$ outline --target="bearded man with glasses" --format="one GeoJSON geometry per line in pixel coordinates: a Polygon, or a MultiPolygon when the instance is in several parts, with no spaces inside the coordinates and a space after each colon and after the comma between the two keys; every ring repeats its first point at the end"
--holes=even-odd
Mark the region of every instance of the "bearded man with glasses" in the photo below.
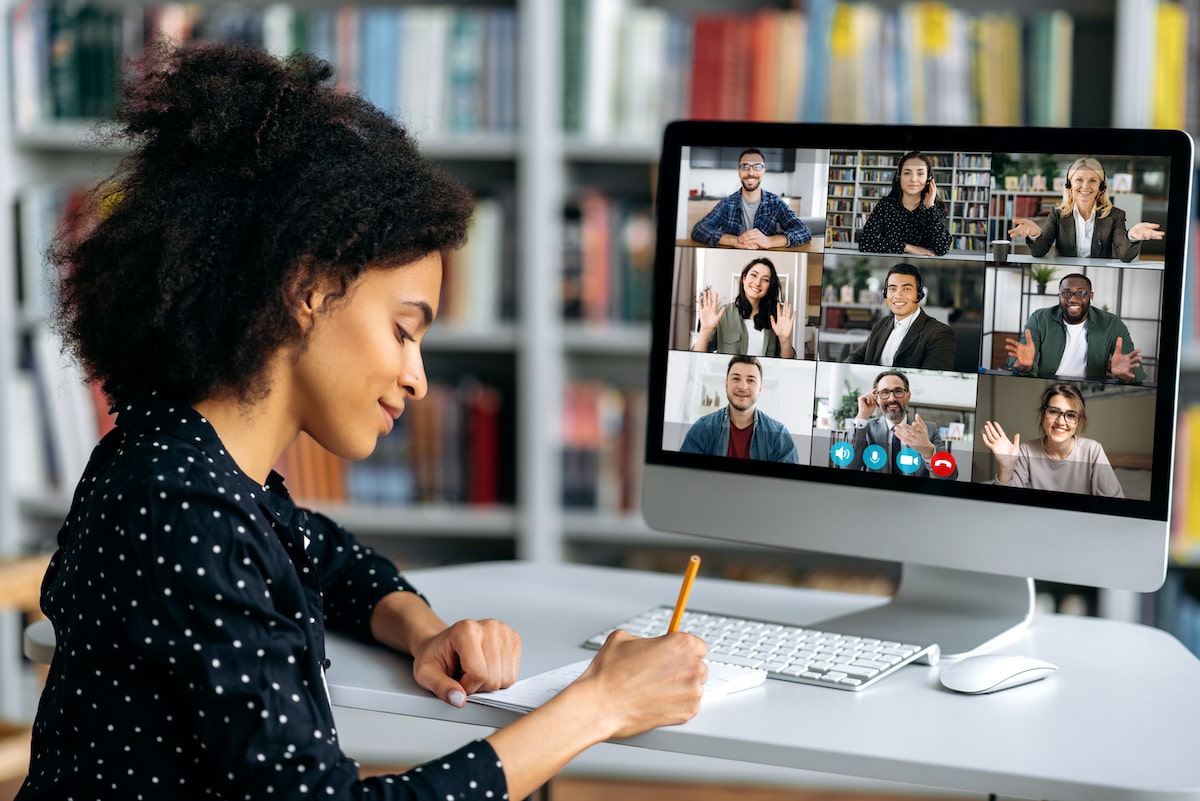
{"type": "Polygon", "coordinates": [[[858,416],[851,422],[853,457],[844,469],[889,473],[919,477],[928,477],[955,480],[958,475],[957,465],[947,476],[933,473],[927,468],[935,453],[944,453],[946,449],[941,437],[938,423],[923,420],[918,412],[910,421],[907,410],[911,394],[908,376],[899,370],[888,370],[877,374],[871,390],[858,397],[858,416]]]}
{"type": "Polygon", "coordinates": [[[1141,351],[1135,348],[1126,325],[1115,315],[1091,306],[1094,295],[1090,278],[1081,274],[1069,274],[1059,281],[1059,305],[1036,310],[1030,315],[1020,340],[1006,338],[1005,347],[1009,355],[1008,366],[1015,374],[1045,377],[1062,377],[1096,379],[1115,379],[1122,382],[1141,383],[1145,380],[1141,351]]]}

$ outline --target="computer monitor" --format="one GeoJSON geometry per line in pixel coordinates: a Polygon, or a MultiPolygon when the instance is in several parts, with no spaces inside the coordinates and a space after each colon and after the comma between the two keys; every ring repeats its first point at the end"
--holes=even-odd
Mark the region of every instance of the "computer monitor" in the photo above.
{"type": "Polygon", "coordinates": [[[898,590],[890,602],[857,616],[823,624],[840,631],[941,646],[943,654],[970,653],[1021,627],[1033,615],[1033,579],[1141,591],[1159,588],[1166,569],[1184,274],[1194,149],[1185,132],[681,121],[665,130],[656,197],[657,235],[643,513],[652,528],[741,543],[892,561],[903,566],[898,590]],[[739,154],[716,162],[695,152],[739,154]]]}

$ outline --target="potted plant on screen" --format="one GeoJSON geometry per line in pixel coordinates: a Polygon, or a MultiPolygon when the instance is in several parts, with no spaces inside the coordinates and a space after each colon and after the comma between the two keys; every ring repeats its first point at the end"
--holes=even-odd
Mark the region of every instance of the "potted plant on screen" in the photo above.
{"type": "Polygon", "coordinates": [[[1056,269],[1047,265],[1034,265],[1029,268],[1029,275],[1038,284],[1038,294],[1045,294],[1047,285],[1052,279],[1056,273],[1056,269]]]}

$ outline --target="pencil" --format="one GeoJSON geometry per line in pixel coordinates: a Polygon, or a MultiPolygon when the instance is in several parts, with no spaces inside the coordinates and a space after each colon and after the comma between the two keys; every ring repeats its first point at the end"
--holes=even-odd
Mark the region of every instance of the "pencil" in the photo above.
{"type": "Polygon", "coordinates": [[[689,560],[681,588],[668,629],[668,633],[677,631],[683,615],[692,586],[700,565],[700,556],[692,555],[689,560]]]}

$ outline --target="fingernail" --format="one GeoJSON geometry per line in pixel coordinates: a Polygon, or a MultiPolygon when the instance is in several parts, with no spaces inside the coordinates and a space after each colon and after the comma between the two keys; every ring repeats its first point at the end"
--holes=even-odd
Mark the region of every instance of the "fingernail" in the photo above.
{"type": "Polygon", "coordinates": [[[449,702],[456,707],[461,707],[465,705],[466,697],[464,693],[460,691],[453,691],[449,697],[449,702]]]}

